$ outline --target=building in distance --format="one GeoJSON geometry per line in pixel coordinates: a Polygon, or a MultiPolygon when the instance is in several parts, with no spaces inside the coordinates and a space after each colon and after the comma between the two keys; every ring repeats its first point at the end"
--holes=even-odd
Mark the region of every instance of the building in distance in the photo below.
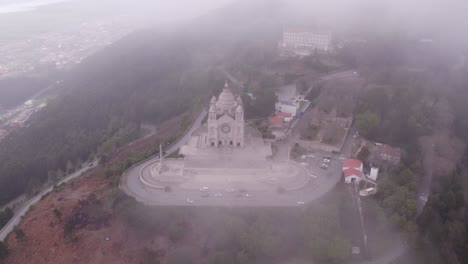
{"type": "Polygon", "coordinates": [[[331,32],[327,31],[322,31],[322,32],[305,28],[290,28],[283,31],[283,37],[279,45],[280,53],[283,55],[309,56],[315,52],[327,52],[331,50],[331,45],[332,37],[331,32]]]}
{"type": "Polygon", "coordinates": [[[387,145],[388,144],[375,143],[373,149],[371,150],[370,161],[374,166],[388,165],[395,166],[399,165],[401,158],[401,150],[398,148],[387,145]]]}

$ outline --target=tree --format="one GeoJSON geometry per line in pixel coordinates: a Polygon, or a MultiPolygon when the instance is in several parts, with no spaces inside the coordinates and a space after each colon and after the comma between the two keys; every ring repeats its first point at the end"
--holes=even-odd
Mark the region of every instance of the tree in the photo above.
{"type": "Polygon", "coordinates": [[[358,159],[362,161],[367,161],[367,160],[369,157],[371,153],[370,152],[369,148],[367,146],[363,146],[357,156],[358,159]]]}
{"type": "Polygon", "coordinates": [[[149,264],[160,263],[155,261],[157,261],[157,254],[156,252],[145,247],[144,249],[143,247],[142,258],[139,264],[149,264]]]}
{"type": "Polygon", "coordinates": [[[25,234],[23,230],[22,229],[17,227],[16,225],[14,229],[15,236],[17,240],[23,240],[25,238],[25,234]]]}
{"type": "Polygon", "coordinates": [[[53,211],[54,214],[60,221],[62,214],[56,207],[53,211]]]}
{"type": "Polygon", "coordinates": [[[9,254],[8,247],[3,241],[0,241],[0,260],[6,258],[8,255],[9,254]]]}
{"type": "Polygon", "coordinates": [[[366,111],[366,112],[359,114],[356,115],[356,126],[359,131],[363,136],[370,137],[374,136],[376,130],[380,123],[380,121],[379,116],[378,116],[374,113],[370,111],[366,111]]]}
{"type": "Polygon", "coordinates": [[[0,211],[0,228],[3,228],[13,216],[13,211],[10,207],[6,207],[1,213],[0,211]]]}
{"type": "Polygon", "coordinates": [[[211,259],[212,259],[211,263],[214,264],[234,264],[234,257],[226,252],[215,252],[212,257],[211,259]]]}
{"type": "Polygon", "coordinates": [[[168,255],[167,260],[167,264],[194,264],[195,262],[195,258],[196,254],[195,253],[191,248],[186,247],[182,247],[180,248],[176,248],[172,253],[168,255]]]}

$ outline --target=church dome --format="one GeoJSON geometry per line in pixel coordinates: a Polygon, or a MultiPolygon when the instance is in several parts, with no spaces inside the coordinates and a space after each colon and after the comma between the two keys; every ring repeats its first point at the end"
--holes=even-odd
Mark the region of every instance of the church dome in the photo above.
{"type": "Polygon", "coordinates": [[[232,111],[237,105],[237,103],[235,97],[226,82],[225,86],[216,103],[216,108],[221,111],[226,112],[232,111]]]}

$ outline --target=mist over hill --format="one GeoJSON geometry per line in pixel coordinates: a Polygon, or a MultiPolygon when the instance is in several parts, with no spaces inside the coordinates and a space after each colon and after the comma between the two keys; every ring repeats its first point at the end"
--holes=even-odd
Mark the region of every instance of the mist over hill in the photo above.
{"type": "MultiPolygon", "coordinates": [[[[47,107],[35,115],[27,128],[17,130],[0,143],[0,205],[24,193],[35,194],[45,182],[53,182],[80,165],[83,161],[106,156],[102,146],[110,142],[117,148],[137,138],[142,133],[142,123],[157,125],[185,113],[193,113],[205,107],[213,95],[218,93],[226,80],[222,70],[236,71],[244,77],[259,106],[254,112],[264,118],[271,114],[276,99],[272,89],[280,84],[280,73],[264,78],[259,70],[278,63],[277,46],[284,28],[297,26],[333,30],[338,45],[350,39],[362,39],[364,44],[351,44],[337,51],[336,58],[343,64],[341,68],[357,70],[365,83],[356,95],[358,100],[355,113],[369,129],[362,134],[374,141],[384,141],[408,151],[404,166],[409,170],[385,181],[388,191],[380,194],[375,200],[386,205],[382,214],[408,233],[411,238],[419,235],[432,241],[443,241],[444,249],[453,248],[455,253],[447,249],[447,255],[458,254],[461,260],[466,259],[466,225],[463,196],[468,191],[462,188],[468,165],[468,153],[464,147],[468,130],[468,73],[468,68],[463,59],[467,54],[466,48],[462,49],[465,38],[460,29],[465,21],[456,11],[451,18],[444,15],[447,11],[426,5],[415,17],[401,3],[389,6],[360,1],[352,3],[313,1],[291,1],[245,0],[232,3],[201,16],[179,23],[152,26],[133,33],[101,50],[61,76],[57,97],[49,101],[47,107]],[[442,145],[436,149],[438,160],[453,171],[440,172],[427,208],[418,221],[414,219],[413,203],[408,206],[402,197],[410,197],[415,201],[416,185],[424,176],[422,161],[426,157],[421,145],[422,139],[433,136],[442,145]],[[421,44],[420,38],[430,39],[432,44],[421,44]],[[428,17],[441,19],[426,24],[428,17]],[[364,117],[371,116],[375,122],[368,122],[364,117]],[[386,7],[398,10],[387,13],[386,7]],[[453,22],[458,23],[453,27],[446,26],[453,22]]],[[[14,84],[28,92],[36,85],[44,85],[45,80],[22,80],[14,84]]],[[[321,56],[311,56],[304,59],[298,59],[298,65],[320,65],[321,56]]],[[[329,101],[339,103],[344,95],[338,94],[329,101]]],[[[121,198],[139,210],[146,211],[144,207],[121,198]]],[[[416,3],[407,8],[418,10],[416,3]]],[[[18,95],[18,102],[27,97],[18,95]]],[[[286,65],[293,60],[284,59],[286,65]]]]}
{"type": "Polygon", "coordinates": [[[244,15],[242,20],[237,20],[237,15],[245,9],[241,6],[237,14],[232,8],[217,11],[212,15],[193,20],[189,23],[173,27],[156,27],[136,32],[130,35],[83,61],[79,66],[67,73],[60,85],[60,94],[57,99],[50,102],[48,107],[36,115],[27,129],[19,130],[10,135],[8,140],[1,141],[0,156],[1,191],[0,201],[5,202],[27,190],[31,191],[39,183],[48,179],[52,170],[66,171],[67,162],[75,163],[88,159],[106,139],[123,129],[129,133],[138,129],[141,122],[153,122],[157,124],[172,117],[192,109],[213,95],[215,90],[221,88],[225,78],[216,67],[222,65],[225,57],[241,46],[270,35],[271,29],[276,26],[253,11],[248,15],[244,15]],[[256,23],[263,23],[266,30],[261,30],[256,23]],[[247,39],[255,34],[256,38],[247,39]]]}

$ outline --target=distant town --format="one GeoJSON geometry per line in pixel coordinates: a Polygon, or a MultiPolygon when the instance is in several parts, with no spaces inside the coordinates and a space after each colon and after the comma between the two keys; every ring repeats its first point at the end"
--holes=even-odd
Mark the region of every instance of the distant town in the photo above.
{"type": "Polygon", "coordinates": [[[66,69],[74,65],[81,63],[81,61],[101,48],[110,44],[139,27],[136,23],[132,23],[122,18],[104,21],[82,23],[76,29],[64,32],[52,32],[40,35],[22,41],[9,43],[0,46],[0,78],[33,71],[39,67],[55,67],[58,69],[66,69]]]}

